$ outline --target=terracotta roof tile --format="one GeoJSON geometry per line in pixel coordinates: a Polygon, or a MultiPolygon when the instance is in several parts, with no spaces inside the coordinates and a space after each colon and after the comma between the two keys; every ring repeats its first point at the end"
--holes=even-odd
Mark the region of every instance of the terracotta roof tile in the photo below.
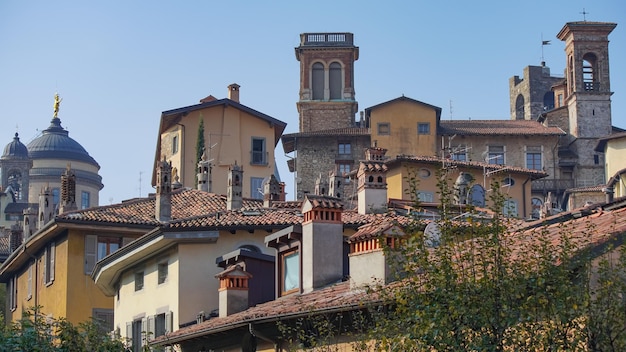
{"type": "Polygon", "coordinates": [[[384,232],[394,226],[407,226],[411,220],[405,216],[400,216],[393,213],[385,213],[383,214],[378,214],[372,215],[368,223],[358,228],[357,232],[352,235],[349,239],[350,242],[367,240],[377,238],[384,232]]]}
{"type": "Polygon", "coordinates": [[[548,127],[536,121],[528,120],[454,120],[450,121],[440,121],[442,130],[439,134],[455,135],[511,135],[552,135],[556,136],[565,134],[562,130],[556,127],[548,127]]]}
{"type": "Polygon", "coordinates": [[[389,169],[388,168],[384,161],[378,161],[366,160],[360,162],[360,168],[363,168],[364,171],[371,172],[385,172],[389,169]]]}
{"type": "Polygon", "coordinates": [[[343,204],[340,199],[332,197],[326,196],[322,196],[307,194],[306,198],[311,204],[313,208],[337,209],[343,209],[343,204]]]}
{"type": "Polygon", "coordinates": [[[367,128],[351,127],[353,128],[343,128],[337,129],[323,130],[304,132],[285,134],[281,137],[284,139],[288,139],[296,137],[305,137],[328,136],[350,136],[369,135],[371,131],[367,128]]]}

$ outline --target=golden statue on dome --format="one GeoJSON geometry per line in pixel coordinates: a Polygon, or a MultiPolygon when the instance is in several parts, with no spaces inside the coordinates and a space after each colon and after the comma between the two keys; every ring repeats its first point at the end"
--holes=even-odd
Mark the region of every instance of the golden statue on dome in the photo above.
{"type": "Polygon", "coordinates": [[[60,105],[60,104],[63,99],[59,97],[59,93],[55,93],[54,100],[54,110],[53,117],[56,118],[57,118],[60,105]]]}

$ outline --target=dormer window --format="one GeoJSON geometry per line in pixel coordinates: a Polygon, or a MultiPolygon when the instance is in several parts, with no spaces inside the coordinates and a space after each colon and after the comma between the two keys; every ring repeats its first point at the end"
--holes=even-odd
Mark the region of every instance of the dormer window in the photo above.
{"type": "Polygon", "coordinates": [[[280,275],[281,285],[280,290],[282,295],[293,293],[298,291],[300,287],[300,258],[299,247],[289,252],[281,253],[280,258],[280,275]]]}

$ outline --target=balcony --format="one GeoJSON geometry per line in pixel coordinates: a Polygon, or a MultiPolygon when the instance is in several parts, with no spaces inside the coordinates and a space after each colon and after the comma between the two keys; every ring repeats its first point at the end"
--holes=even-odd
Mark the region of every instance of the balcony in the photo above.
{"type": "Polygon", "coordinates": [[[353,46],[353,33],[304,33],[300,35],[301,42],[299,46],[353,46]]]}
{"type": "Polygon", "coordinates": [[[531,191],[536,192],[540,192],[538,191],[549,192],[562,191],[571,188],[575,186],[573,179],[541,179],[532,181],[531,191]]]}

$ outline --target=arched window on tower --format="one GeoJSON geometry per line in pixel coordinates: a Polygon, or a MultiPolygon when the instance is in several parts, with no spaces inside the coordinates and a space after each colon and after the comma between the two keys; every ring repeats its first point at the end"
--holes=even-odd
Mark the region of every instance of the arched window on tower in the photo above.
{"type": "Polygon", "coordinates": [[[322,63],[315,63],[312,67],[312,100],[324,100],[324,67],[322,63]]]}
{"type": "Polygon", "coordinates": [[[544,111],[546,111],[554,109],[555,105],[554,93],[551,91],[544,93],[543,102],[543,107],[544,111]]]}
{"type": "Polygon", "coordinates": [[[515,106],[516,120],[524,120],[524,99],[523,95],[519,94],[516,100],[515,106]]]}
{"type": "Polygon", "coordinates": [[[337,62],[330,63],[329,78],[330,100],[338,100],[342,98],[342,78],[341,80],[342,73],[341,64],[337,62]]]}
{"type": "Polygon", "coordinates": [[[595,54],[591,53],[588,53],[583,56],[582,68],[584,89],[586,91],[599,91],[599,84],[597,80],[597,75],[594,73],[597,72],[597,58],[595,54]]]}

